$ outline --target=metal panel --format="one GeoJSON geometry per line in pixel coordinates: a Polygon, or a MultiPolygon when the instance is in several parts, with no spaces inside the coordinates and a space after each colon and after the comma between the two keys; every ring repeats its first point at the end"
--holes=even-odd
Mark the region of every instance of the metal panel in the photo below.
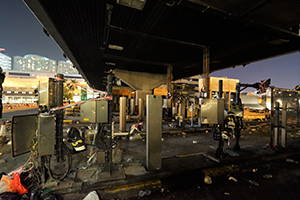
{"type": "MultiPolygon", "coordinates": [[[[108,101],[103,100],[101,101],[96,101],[96,106],[97,110],[96,117],[97,115],[96,119],[97,119],[96,123],[107,123],[108,121],[108,101]]],[[[126,107],[126,104],[125,105],[126,107]]]]}
{"type": "Polygon", "coordinates": [[[104,101],[88,101],[81,105],[80,114],[80,116],[81,122],[100,123],[106,123],[108,120],[108,102],[103,100],[104,101]]]}
{"type": "Polygon", "coordinates": [[[157,170],[161,168],[161,162],[162,164],[161,156],[162,146],[161,148],[162,127],[162,97],[160,96],[151,95],[147,95],[146,99],[147,113],[147,122],[146,129],[147,127],[146,133],[147,137],[146,144],[146,165],[148,170],[157,170]]]}
{"type": "Polygon", "coordinates": [[[35,136],[37,128],[37,114],[32,115],[14,116],[12,118],[12,129],[11,133],[12,147],[12,155],[13,157],[21,155],[25,153],[30,152],[30,148],[33,144],[33,139],[35,136]]]}
{"type": "Polygon", "coordinates": [[[40,105],[47,105],[49,104],[48,99],[48,81],[45,80],[45,81],[40,82],[39,84],[39,88],[38,103],[40,105]]]}
{"type": "Polygon", "coordinates": [[[220,124],[224,123],[224,99],[201,99],[201,123],[204,124],[220,124]]]}
{"type": "Polygon", "coordinates": [[[96,107],[95,101],[88,101],[81,105],[80,114],[81,123],[82,122],[88,122],[95,123],[96,121],[95,109],[96,107]]]}
{"type": "Polygon", "coordinates": [[[55,130],[54,115],[44,114],[43,113],[39,115],[38,120],[38,146],[39,156],[50,155],[54,154],[55,148],[55,130]]]}
{"type": "Polygon", "coordinates": [[[55,79],[51,78],[48,79],[43,81],[42,80],[39,84],[39,102],[38,100],[39,105],[45,105],[50,107],[50,108],[58,106],[58,101],[56,97],[57,96],[56,91],[57,86],[57,82],[55,79]]]}

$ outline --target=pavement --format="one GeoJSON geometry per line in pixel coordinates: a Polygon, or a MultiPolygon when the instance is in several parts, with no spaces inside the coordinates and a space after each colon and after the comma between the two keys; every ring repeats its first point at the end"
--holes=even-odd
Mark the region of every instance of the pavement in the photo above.
{"type": "MultiPolygon", "coordinates": [[[[60,181],[50,181],[46,186],[55,192],[61,194],[64,199],[83,199],[90,191],[96,191],[102,199],[115,199],[138,198],[138,192],[148,189],[153,190],[161,188],[161,179],[190,171],[195,171],[213,177],[232,172],[241,165],[252,163],[268,162],[269,161],[300,154],[300,129],[296,127],[294,119],[290,119],[287,131],[287,148],[274,151],[268,144],[270,140],[269,135],[269,124],[266,122],[250,122],[245,124],[245,127],[241,134],[240,143],[242,149],[239,153],[231,151],[234,142],[224,145],[225,158],[221,159],[215,159],[214,155],[218,142],[213,140],[209,127],[196,128],[181,130],[175,129],[171,122],[165,122],[162,137],[162,166],[160,170],[154,171],[146,171],[146,144],[145,139],[141,139],[133,141],[123,138],[118,139],[118,148],[122,152],[121,163],[111,165],[110,172],[107,165],[94,163],[87,167],[87,163],[90,152],[88,145],[88,150],[81,153],[72,155],[72,164],[70,172],[64,180],[60,181]]],[[[11,146],[6,144],[0,150],[4,154],[0,156],[0,160],[5,160],[5,162],[0,164],[1,171],[7,173],[23,165],[28,159],[30,153],[25,154],[14,158],[11,157],[11,146]]],[[[70,124],[65,124],[65,128],[76,125],[70,124]]],[[[126,123],[128,128],[133,123],[126,123]]],[[[84,124],[76,124],[77,128],[84,124]]],[[[195,177],[200,176],[195,173],[195,177]]]]}

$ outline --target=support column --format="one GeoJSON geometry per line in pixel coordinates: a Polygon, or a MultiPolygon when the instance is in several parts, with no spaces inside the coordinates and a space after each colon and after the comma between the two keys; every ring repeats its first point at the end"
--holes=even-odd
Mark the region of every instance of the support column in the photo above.
{"type": "Polygon", "coordinates": [[[128,98],[124,97],[120,97],[120,117],[119,115],[120,119],[120,130],[121,132],[125,132],[126,130],[126,99],[128,98]]]}
{"type": "MultiPolygon", "coordinates": [[[[211,95],[209,89],[209,74],[210,64],[210,60],[209,47],[205,47],[204,49],[203,47],[203,81],[204,93],[206,93],[206,98],[211,98],[211,95]]],[[[204,96],[205,98],[205,95],[204,96]]]]}
{"type": "Polygon", "coordinates": [[[162,149],[161,145],[162,129],[162,97],[160,96],[151,95],[147,95],[146,100],[147,115],[146,136],[147,137],[146,142],[146,162],[147,170],[160,170],[162,161],[161,157],[162,157],[161,153],[162,149]]]}

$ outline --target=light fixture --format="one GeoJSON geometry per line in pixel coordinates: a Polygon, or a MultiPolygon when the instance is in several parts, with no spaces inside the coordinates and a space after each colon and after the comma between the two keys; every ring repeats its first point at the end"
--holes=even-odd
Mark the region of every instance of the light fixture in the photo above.
{"type": "Polygon", "coordinates": [[[109,62],[105,62],[106,66],[107,65],[115,66],[117,64],[115,63],[109,62]]]}
{"type": "Polygon", "coordinates": [[[130,7],[135,9],[142,10],[146,2],[146,0],[117,0],[117,3],[122,5],[130,7]]]}
{"type": "Polygon", "coordinates": [[[278,38],[280,39],[276,39],[269,42],[269,44],[278,45],[289,42],[289,40],[287,39],[278,38]]]}
{"type": "Polygon", "coordinates": [[[122,51],[124,47],[116,45],[113,45],[109,44],[108,47],[110,49],[122,51]]]}

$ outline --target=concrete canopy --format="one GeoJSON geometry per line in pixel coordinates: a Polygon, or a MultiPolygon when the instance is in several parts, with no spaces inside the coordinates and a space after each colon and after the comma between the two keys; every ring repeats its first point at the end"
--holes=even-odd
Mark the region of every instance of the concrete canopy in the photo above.
{"type": "Polygon", "coordinates": [[[202,61],[203,47],[210,47],[210,72],[238,65],[245,65],[251,62],[299,50],[300,46],[299,30],[300,18],[300,1],[296,0],[283,1],[279,0],[230,0],[226,1],[212,0],[157,0],[137,1],[137,3],[146,2],[137,9],[121,4],[114,0],[65,0],[61,1],[45,0],[23,0],[42,24],[45,29],[61,48],[91,86],[99,89],[103,89],[102,79],[106,71],[113,69],[122,69],[132,71],[165,74],[169,65],[173,66],[173,78],[175,79],[203,73],[202,61]]]}

